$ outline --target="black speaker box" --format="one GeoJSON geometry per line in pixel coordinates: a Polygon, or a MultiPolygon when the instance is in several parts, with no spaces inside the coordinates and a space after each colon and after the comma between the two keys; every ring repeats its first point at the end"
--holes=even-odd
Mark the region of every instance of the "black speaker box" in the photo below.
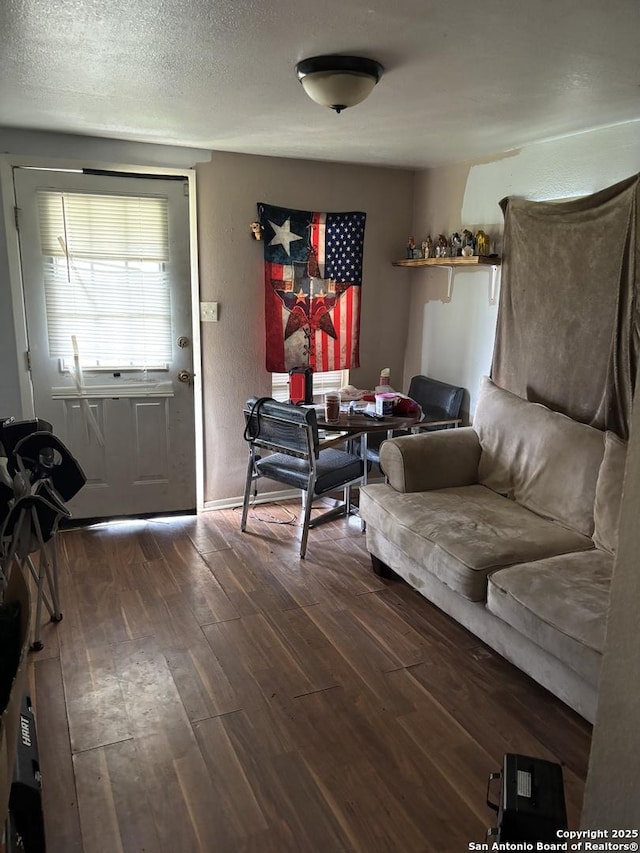
{"type": "Polygon", "coordinates": [[[12,825],[22,842],[22,849],[27,853],[46,853],[41,793],[41,781],[34,714],[29,697],[25,695],[20,711],[20,722],[16,758],[9,802],[9,810],[12,825]]]}
{"type": "Polygon", "coordinates": [[[502,780],[499,804],[491,802],[487,793],[487,804],[498,813],[498,826],[488,833],[500,842],[523,841],[558,841],[557,830],[567,829],[567,820],[562,771],[560,764],[545,760],[516,754],[505,754],[501,773],[490,774],[489,787],[494,779],[502,780]]]}

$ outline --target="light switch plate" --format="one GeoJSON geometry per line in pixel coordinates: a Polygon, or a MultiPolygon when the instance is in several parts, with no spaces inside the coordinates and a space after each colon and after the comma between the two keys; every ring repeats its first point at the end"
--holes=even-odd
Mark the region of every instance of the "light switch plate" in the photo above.
{"type": "Polygon", "coordinates": [[[200,316],[201,322],[218,322],[218,302],[200,302],[200,316]]]}

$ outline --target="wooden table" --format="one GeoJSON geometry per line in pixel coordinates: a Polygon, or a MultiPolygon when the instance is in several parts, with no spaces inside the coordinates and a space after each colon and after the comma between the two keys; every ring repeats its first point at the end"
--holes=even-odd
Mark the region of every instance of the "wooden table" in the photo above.
{"type": "Polygon", "coordinates": [[[317,418],[318,428],[330,431],[346,432],[352,437],[357,435],[390,430],[408,429],[416,424],[419,420],[418,415],[408,416],[383,416],[380,420],[366,416],[362,413],[351,414],[340,411],[339,421],[330,423],[324,420],[324,414],[318,413],[317,418]]]}
{"type": "Polygon", "coordinates": [[[327,436],[327,443],[321,441],[321,448],[335,445],[349,439],[361,438],[361,454],[364,464],[363,485],[367,485],[367,434],[378,432],[386,432],[389,439],[395,430],[409,430],[418,431],[427,427],[444,426],[460,426],[461,418],[427,418],[421,421],[419,416],[385,416],[380,420],[369,417],[361,413],[350,415],[346,412],[341,412],[338,422],[330,423],[324,420],[323,414],[318,412],[317,418],[318,428],[327,431],[332,437],[327,436]]]}
{"type": "MultiPolygon", "coordinates": [[[[406,430],[419,431],[422,427],[444,426],[459,426],[461,419],[428,419],[420,420],[420,415],[406,416],[384,416],[380,419],[365,416],[362,412],[351,414],[341,411],[338,421],[332,422],[325,421],[323,411],[317,408],[317,423],[319,430],[327,432],[325,436],[321,436],[318,447],[320,450],[335,446],[356,438],[361,438],[361,457],[363,461],[363,471],[362,484],[366,486],[368,479],[367,439],[369,433],[386,432],[389,439],[395,430],[406,430]]],[[[359,515],[358,507],[341,502],[337,502],[335,509],[324,514],[318,522],[321,523],[343,513],[347,514],[359,515]]],[[[309,528],[313,527],[315,523],[311,521],[309,528]]],[[[360,523],[364,532],[364,522],[360,523]]]]}

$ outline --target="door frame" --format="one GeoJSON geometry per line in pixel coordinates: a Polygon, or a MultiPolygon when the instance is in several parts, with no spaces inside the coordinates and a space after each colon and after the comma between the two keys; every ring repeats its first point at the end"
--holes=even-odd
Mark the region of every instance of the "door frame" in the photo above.
{"type": "Polygon", "coordinates": [[[197,231],[196,169],[136,165],[90,160],[83,160],[26,155],[4,154],[0,156],[0,183],[2,207],[4,221],[18,370],[19,391],[22,410],[20,416],[27,419],[34,417],[34,402],[30,371],[27,363],[28,340],[18,232],[15,212],[17,208],[13,172],[16,167],[30,167],[60,171],[80,172],[84,169],[90,169],[137,174],[178,176],[187,180],[189,195],[189,231],[191,314],[191,333],[193,352],[196,485],[196,506],[199,513],[204,507],[204,441],[202,391],[202,368],[200,322],[200,307],[197,231]]]}

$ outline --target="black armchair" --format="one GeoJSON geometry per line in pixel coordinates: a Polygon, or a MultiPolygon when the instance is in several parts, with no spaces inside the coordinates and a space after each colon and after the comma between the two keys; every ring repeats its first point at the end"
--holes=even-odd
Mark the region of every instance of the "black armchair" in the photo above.
{"type": "Polygon", "coordinates": [[[245,532],[252,485],[262,476],[302,490],[306,495],[300,557],[305,556],[309,527],[349,511],[349,490],[351,485],[362,478],[364,466],[360,456],[333,448],[322,449],[319,437],[315,409],[277,402],[269,398],[253,398],[248,401],[244,412],[245,422],[245,438],[249,444],[249,456],[240,529],[245,532]],[[344,506],[331,510],[310,522],[312,500],[344,487],[344,506]],[[262,450],[272,451],[268,456],[261,455],[262,450]]]}
{"type": "MultiPolygon", "coordinates": [[[[461,422],[459,415],[465,389],[461,387],[455,386],[421,375],[416,375],[411,379],[408,395],[420,405],[422,410],[422,420],[412,427],[412,431],[436,430],[457,427],[461,422]]],[[[380,444],[388,437],[384,432],[369,435],[367,445],[367,462],[379,465],[380,444]]],[[[394,431],[393,435],[405,435],[410,431],[394,431]]]]}

